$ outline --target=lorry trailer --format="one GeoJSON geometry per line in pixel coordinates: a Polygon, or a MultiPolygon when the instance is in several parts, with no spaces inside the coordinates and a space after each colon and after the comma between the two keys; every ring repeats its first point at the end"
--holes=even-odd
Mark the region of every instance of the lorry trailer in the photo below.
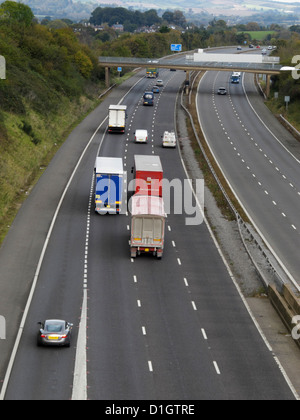
{"type": "Polygon", "coordinates": [[[97,157],[95,165],[95,212],[102,214],[119,214],[122,210],[122,202],[124,183],[124,177],[123,162],[122,158],[97,157]]]}
{"type": "Polygon", "coordinates": [[[146,77],[149,78],[157,78],[159,74],[159,70],[156,68],[147,68],[146,71],[146,77]]]}
{"type": "Polygon", "coordinates": [[[108,129],[109,133],[124,133],[125,131],[126,126],[127,110],[127,106],[123,105],[110,105],[109,108],[109,122],[108,129]]]}
{"type": "Polygon", "coordinates": [[[163,171],[161,161],[159,156],[151,155],[134,155],[134,163],[135,165],[133,169],[135,181],[135,194],[157,196],[162,197],[162,191],[163,171]]]}
{"type": "Polygon", "coordinates": [[[162,258],[164,246],[165,226],[166,215],[164,209],[163,199],[161,197],[135,194],[131,200],[132,207],[131,214],[131,237],[129,242],[131,250],[131,257],[135,258],[142,253],[152,254],[158,258],[162,258]]]}

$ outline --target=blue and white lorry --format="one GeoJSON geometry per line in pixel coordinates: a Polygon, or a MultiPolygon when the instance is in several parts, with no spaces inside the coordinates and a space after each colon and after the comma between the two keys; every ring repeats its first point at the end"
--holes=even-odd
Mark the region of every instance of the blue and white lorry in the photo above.
{"type": "Polygon", "coordinates": [[[241,73],[239,72],[234,72],[233,74],[232,72],[231,79],[231,83],[234,84],[239,84],[240,82],[241,73]]]}
{"type": "Polygon", "coordinates": [[[123,192],[125,179],[125,175],[123,167],[123,162],[122,158],[98,157],[97,156],[95,164],[95,212],[102,214],[119,214],[122,212],[123,198],[123,192]]]}

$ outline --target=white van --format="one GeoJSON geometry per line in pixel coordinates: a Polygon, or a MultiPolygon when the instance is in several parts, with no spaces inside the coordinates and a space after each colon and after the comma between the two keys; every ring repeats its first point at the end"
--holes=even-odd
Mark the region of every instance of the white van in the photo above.
{"type": "Polygon", "coordinates": [[[146,130],[139,129],[135,131],[135,142],[138,143],[147,143],[148,139],[148,131],[146,130]]]}
{"type": "Polygon", "coordinates": [[[163,147],[171,147],[175,148],[176,146],[177,141],[176,140],[176,136],[174,132],[171,132],[165,131],[163,137],[163,147]]]}

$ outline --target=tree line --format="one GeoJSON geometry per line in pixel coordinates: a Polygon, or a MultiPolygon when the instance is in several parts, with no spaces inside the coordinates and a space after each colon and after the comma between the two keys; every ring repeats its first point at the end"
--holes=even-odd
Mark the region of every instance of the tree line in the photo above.
{"type": "Polygon", "coordinates": [[[6,61],[6,80],[0,80],[0,110],[20,113],[25,113],[26,106],[31,106],[38,112],[47,114],[59,107],[61,102],[60,95],[72,98],[77,98],[84,93],[88,83],[95,83],[103,78],[103,71],[99,69],[97,56],[85,45],[81,43],[71,28],[51,29],[37,23],[31,10],[28,6],[8,0],[0,5],[0,50],[6,61]]]}
{"type": "Polygon", "coordinates": [[[166,12],[160,17],[155,9],[151,9],[147,11],[143,12],[136,10],[129,10],[123,7],[98,7],[91,13],[90,23],[97,25],[108,24],[110,27],[116,24],[123,24],[125,32],[133,32],[140,27],[145,26],[150,27],[154,25],[161,26],[165,24],[171,24],[185,29],[187,23],[183,13],[177,10],[173,12],[169,11],[166,12]]]}
{"type": "MultiPolygon", "coordinates": [[[[22,3],[7,0],[0,5],[0,50],[7,63],[7,80],[0,82],[0,105],[2,110],[11,110],[19,112],[25,112],[24,97],[39,112],[48,112],[60,103],[59,95],[65,95],[71,98],[78,98],[90,83],[97,83],[104,78],[103,70],[98,66],[98,56],[107,55],[157,58],[170,52],[170,43],[181,43],[185,51],[212,46],[239,45],[254,41],[243,30],[265,29],[251,22],[244,26],[228,26],[224,20],[213,19],[206,27],[202,26],[198,27],[190,25],[184,30],[161,30],[151,34],[143,33],[139,34],[125,33],[121,35],[106,26],[103,31],[96,32],[91,28],[70,23],[59,29],[38,24],[30,8],[22,3]]],[[[122,8],[96,8],[90,18],[96,23],[112,19],[112,11],[115,17],[111,21],[143,23],[149,25],[161,22],[187,24],[179,12],[166,12],[161,19],[153,9],[145,12],[132,11],[122,8]]],[[[272,38],[267,41],[272,45],[277,45],[282,62],[291,63],[292,58],[299,49],[300,41],[299,25],[295,25],[289,30],[274,24],[272,38]]],[[[274,79],[274,85],[294,100],[300,99],[299,80],[295,81],[291,75],[287,74],[274,79]]]]}

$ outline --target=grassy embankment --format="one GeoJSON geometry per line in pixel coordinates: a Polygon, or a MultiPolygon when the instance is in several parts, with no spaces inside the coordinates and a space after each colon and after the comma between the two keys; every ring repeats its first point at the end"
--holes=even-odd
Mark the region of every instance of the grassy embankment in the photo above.
{"type": "MultiPolygon", "coordinates": [[[[300,75],[299,71],[296,75],[288,71],[283,73],[279,76],[274,76],[272,79],[271,93],[270,98],[267,102],[267,105],[275,115],[282,114],[300,133],[300,75]],[[290,102],[287,109],[285,101],[286,96],[290,97],[290,102]],[[278,92],[278,99],[275,99],[275,92],[278,92]]],[[[273,54],[280,57],[280,62],[282,66],[296,66],[299,62],[300,57],[299,53],[300,49],[300,38],[299,34],[294,33],[290,40],[280,40],[278,49],[273,54]],[[293,59],[296,58],[297,60],[293,65],[293,59]]]]}
{"type": "MultiPolygon", "coordinates": [[[[78,38],[70,28],[54,30],[37,24],[32,24],[32,20],[22,21],[14,21],[11,17],[0,21],[0,50],[7,62],[7,80],[0,80],[0,244],[3,239],[18,209],[28,194],[28,190],[37,180],[72,128],[77,125],[84,116],[99,104],[99,94],[104,91],[104,70],[98,67],[98,55],[107,55],[147,56],[151,52],[153,56],[169,53],[171,34],[145,34],[133,36],[123,36],[120,40],[95,44],[93,50],[79,42],[78,38]]],[[[23,5],[17,5],[25,14],[32,13],[23,5]]],[[[120,79],[116,77],[116,83],[121,83],[129,74],[120,79]]],[[[23,14],[17,14],[17,20],[23,14]]]]}
{"type": "Polygon", "coordinates": [[[73,127],[90,111],[99,103],[98,95],[104,90],[103,73],[97,65],[97,59],[87,47],[79,43],[72,30],[67,29],[52,31],[40,25],[26,23],[9,18],[0,21],[0,50],[6,61],[6,80],[0,80],[0,243],[1,243],[19,207],[28,194],[28,190],[37,180],[45,167],[73,127]]]}

